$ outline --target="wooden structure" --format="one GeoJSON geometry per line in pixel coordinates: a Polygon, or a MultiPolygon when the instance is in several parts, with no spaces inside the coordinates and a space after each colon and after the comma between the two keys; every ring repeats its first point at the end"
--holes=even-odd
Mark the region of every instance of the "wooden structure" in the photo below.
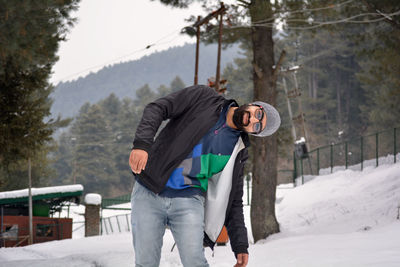
{"type": "MultiPolygon", "coordinates": [[[[190,34],[196,32],[196,47],[195,66],[194,85],[198,85],[198,74],[199,54],[200,32],[200,26],[207,24],[210,20],[214,18],[219,19],[218,38],[217,62],[216,75],[215,80],[211,87],[214,87],[218,93],[224,93],[227,87],[221,87],[220,69],[221,53],[222,36],[223,22],[223,16],[226,12],[227,8],[225,7],[223,2],[220,3],[220,8],[210,13],[204,18],[198,17],[196,23],[194,23],[192,27],[185,27],[183,30],[190,34]]],[[[227,81],[225,80],[224,84],[227,81]]],[[[210,82],[209,85],[210,87],[210,82]]]]}
{"type": "MultiPolygon", "coordinates": [[[[53,218],[54,212],[60,212],[62,207],[71,202],[79,203],[79,198],[82,194],[83,190],[83,185],[69,185],[65,186],[61,186],[37,188],[32,188],[33,212],[33,243],[39,243],[48,241],[66,239],[72,237],[72,219],[68,218],[53,218]]],[[[29,231],[29,217],[28,194],[28,189],[3,192],[0,192],[0,247],[11,247],[28,245],[29,231]]]]}

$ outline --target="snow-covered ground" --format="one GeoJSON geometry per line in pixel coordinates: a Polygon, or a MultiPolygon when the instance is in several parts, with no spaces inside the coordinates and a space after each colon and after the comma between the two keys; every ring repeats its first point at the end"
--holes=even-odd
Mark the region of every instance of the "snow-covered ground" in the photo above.
{"type": "MultiPolygon", "coordinates": [[[[254,244],[251,237],[249,266],[352,266],[400,266],[400,163],[376,167],[366,167],[363,172],[351,170],[340,171],[330,174],[316,177],[304,185],[294,188],[289,185],[279,187],[277,191],[276,213],[282,231],[254,244]]],[[[57,241],[17,248],[0,248],[0,266],[38,266],[42,267],[53,266],[134,266],[134,254],[131,243],[131,236],[129,232],[86,238],[75,237],[70,240],[57,241]]],[[[214,255],[210,249],[206,249],[206,256],[211,266],[234,266],[235,260],[229,245],[216,247],[214,255]]],[[[167,230],[164,240],[161,266],[181,266],[177,249],[171,250],[174,242],[171,233],[167,230]]],[[[247,228],[251,234],[249,214],[250,207],[245,206],[247,228]]],[[[103,211],[103,216],[119,214],[126,214],[128,211],[103,211]]],[[[82,211],[74,211],[79,216],[82,211]]],[[[246,195],[243,202],[247,203],[246,195]]]]}

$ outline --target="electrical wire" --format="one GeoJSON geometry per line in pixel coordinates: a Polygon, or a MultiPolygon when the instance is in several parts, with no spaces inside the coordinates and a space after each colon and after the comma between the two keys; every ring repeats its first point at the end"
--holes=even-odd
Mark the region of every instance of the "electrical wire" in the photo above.
{"type": "MultiPolygon", "coordinates": [[[[181,31],[180,29],[172,32],[161,38],[155,42],[146,46],[145,48],[134,51],[128,54],[109,61],[105,63],[90,67],[86,69],[67,76],[59,79],[54,83],[57,83],[63,80],[67,80],[78,75],[100,67],[105,66],[112,63],[125,58],[146,50],[156,45],[160,45],[168,43],[174,41],[177,37],[172,40],[160,43],[160,41],[170,36],[171,35],[181,31]]],[[[354,1],[355,0],[349,0],[344,2],[333,5],[318,8],[289,11],[287,10],[278,10],[274,12],[279,13],[288,13],[293,14],[311,11],[311,12],[321,10],[329,9],[342,6],[354,1]]],[[[264,21],[253,22],[252,26],[257,26],[256,24],[262,23],[264,21]]],[[[232,28],[241,28],[244,26],[233,26],[232,28]]],[[[263,21],[274,20],[276,18],[271,18],[263,21]]],[[[271,22],[271,28],[275,26],[271,22]]],[[[269,26],[264,24],[262,26],[269,26]]],[[[251,27],[250,25],[246,27],[251,27]]]]}
{"type": "MultiPolygon", "coordinates": [[[[350,23],[361,24],[378,22],[389,18],[390,20],[392,16],[396,16],[400,14],[400,11],[397,11],[389,14],[377,13],[362,13],[357,15],[342,19],[333,21],[315,21],[296,19],[292,19],[284,20],[284,22],[302,22],[317,25],[298,27],[290,26],[286,29],[295,30],[306,30],[315,29],[323,26],[336,24],[343,23],[350,23]],[[364,16],[384,16],[378,19],[364,20],[352,20],[364,16]]],[[[180,28],[179,30],[175,30],[159,39],[155,42],[148,45],[144,48],[136,50],[130,53],[111,60],[102,64],[90,67],[75,73],[69,75],[62,78],[58,79],[55,83],[61,82],[63,80],[67,80],[78,75],[89,71],[98,68],[123,60],[125,58],[130,57],[133,55],[151,48],[157,45],[162,45],[173,41],[179,37],[177,36],[169,41],[161,42],[161,41],[176,34],[180,32],[180,28]]],[[[339,7],[350,3],[355,0],[350,0],[340,3],[324,7],[310,9],[296,10],[292,11],[286,10],[279,10],[275,13],[286,13],[293,14],[307,12],[312,12],[339,7]]],[[[264,23],[262,22],[274,20],[276,18],[270,18],[265,20],[255,22],[248,25],[233,26],[229,27],[230,29],[239,28],[266,27],[275,28],[276,23],[264,23]]]]}
{"type": "MultiPolygon", "coordinates": [[[[346,18],[338,20],[332,21],[315,21],[296,19],[290,19],[282,21],[284,22],[300,22],[318,24],[313,26],[305,27],[296,27],[290,26],[286,28],[296,30],[304,30],[313,29],[327,25],[330,25],[344,23],[351,23],[362,24],[378,22],[395,16],[400,15],[400,10],[389,14],[384,14],[376,13],[365,13],[359,14],[346,18]],[[361,20],[352,20],[363,16],[380,16],[382,17],[377,19],[361,20]]],[[[266,23],[262,24],[255,24],[235,26],[229,28],[241,28],[262,27],[266,27],[275,28],[276,23],[266,23]]]]}
{"type": "MultiPolygon", "coordinates": [[[[307,12],[312,12],[322,10],[330,9],[342,6],[350,3],[354,1],[355,0],[348,0],[348,1],[323,7],[316,8],[310,9],[302,9],[290,11],[291,10],[278,10],[274,11],[274,14],[288,13],[289,14],[295,14],[307,12]]],[[[276,17],[272,17],[267,19],[254,22],[252,23],[254,24],[258,24],[262,23],[276,19],[276,17]]]]}
{"type": "MultiPolygon", "coordinates": [[[[319,22],[319,24],[307,27],[289,27],[290,29],[295,30],[308,30],[317,28],[328,25],[331,25],[343,23],[349,23],[362,24],[378,22],[387,19],[386,17],[382,17],[377,19],[369,20],[351,20],[353,19],[361,16],[370,15],[374,13],[364,13],[366,14],[362,14],[356,15],[351,17],[338,20],[335,21],[319,22]]],[[[396,16],[400,14],[400,10],[398,11],[390,14],[386,14],[386,15],[391,16],[396,16]]],[[[379,13],[375,13],[375,15],[378,14],[379,13]]]]}
{"type": "Polygon", "coordinates": [[[153,46],[153,44],[151,45],[149,45],[144,48],[136,50],[130,53],[125,55],[108,61],[104,63],[89,67],[83,70],[81,70],[77,72],[64,77],[57,80],[53,83],[57,84],[62,81],[65,80],[78,76],[80,74],[85,73],[91,70],[103,67],[108,65],[112,63],[122,59],[133,55],[146,50],[153,46]]]}
{"type": "Polygon", "coordinates": [[[172,32],[164,36],[153,43],[148,44],[146,47],[136,50],[128,54],[126,54],[117,58],[115,58],[104,63],[89,67],[85,69],[69,75],[62,78],[58,79],[54,82],[56,84],[64,80],[67,80],[80,74],[85,73],[91,70],[103,67],[113,63],[115,63],[140,52],[142,52],[156,46],[164,44],[169,43],[177,39],[180,36],[176,36],[177,33],[180,33],[180,28],[179,30],[175,30],[172,32]],[[175,36],[174,37],[173,39],[168,41],[162,42],[161,41],[171,36],[175,36]]]}

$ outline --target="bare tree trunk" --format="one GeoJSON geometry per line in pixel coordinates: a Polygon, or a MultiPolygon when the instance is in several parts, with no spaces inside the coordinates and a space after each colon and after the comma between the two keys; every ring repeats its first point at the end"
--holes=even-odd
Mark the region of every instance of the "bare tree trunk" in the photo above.
{"type": "Polygon", "coordinates": [[[342,129],[342,111],[341,94],[341,89],[340,74],[338,70],[336,70],[336,86],[337,104],[337,121],[338,127],[341,131],[342,129]]]}
{"type": "MultiPolygon", "coordinates": [[[[277,137],[275,133],[273,136],[264,138],[252,138],[253,152],[253,170],[251,212],[251,222],[254,241],[267,238],[271,234],[279,232],[279,225],[276,219],[275,212],[275,199],[277,180],[277,137]]],[[[272,29],[268,27],[252,27],[253,65],[254,71],[253,75],[254,91],[254,100],[264,101],[275,106],[277,96],[276,85],[276,81],[273,74],[274,58],[272,34],[272,29]]],[[[270,1],[260,0],[252,0],[250,7],[250,15],[253,23],[259,21],[267,19],[272,17],[272,10],[270,1]]]]}
{"type": "MultiPolygon", "coordinates": [[[[314,91],[312,80],[312,75],[313,71],[307,73],[307,78],[309,93],[309,97],[313,99],[313,95],[314,91]]],[[[312,49],[310,48],[306,51],[308,52],[308,56],[311,57],[312,53],[312,49]]],[[[312,59],[311,66],[312,68],[314,65],[313,61],[312,59]]]]}
{"type": "MultiPolygon", "coordinates": [[[[318,67],[318,63],[317,59],[314,58],[312,61],[313,63],[312,77],[313,87],[313,94],[312,98],[315,99],[317,99],[317,93],[318,87],[316,75],[316,70],[318,67]]],[[[317,52],[317,49],[316,44],[313,44],[313,54],[314,56],[317,52]]]]}
{"type": "MultiPolygon", "coordinates": [[[[346,97],[345,101],[346,105],[346,121],[345,119],[346,126],[347,131],[349,128],[348,124],[350,120],[350,104],[352,103],[351,96],[351,82],[350,84],[351,79],[349,74],[347,72],[346,77],[346,84],[345,93],[346,97]]],[[[347,66],[350,70],[353,66],[352,61],[352,58],[351,57],[347,63],[347,66]]],[[[349,132],[345,133],[348,134],[348,133],[349,132]]]]}

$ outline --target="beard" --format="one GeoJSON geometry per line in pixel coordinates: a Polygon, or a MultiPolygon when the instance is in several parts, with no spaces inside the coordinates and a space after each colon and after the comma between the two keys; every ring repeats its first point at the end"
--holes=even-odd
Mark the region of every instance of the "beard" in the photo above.
{"type": "Polygon", "coordinates": [[[245,104],[235,109],[232,120],[237,129],[241,131],[245,131],[244,127],[248,126],[250,122],[250,113],[247,109],[249,105],[247,104],[245,104]],[[247,114],[248,115],[248,119],[246,124],[242,122],[245,114],[247,114]]]}

